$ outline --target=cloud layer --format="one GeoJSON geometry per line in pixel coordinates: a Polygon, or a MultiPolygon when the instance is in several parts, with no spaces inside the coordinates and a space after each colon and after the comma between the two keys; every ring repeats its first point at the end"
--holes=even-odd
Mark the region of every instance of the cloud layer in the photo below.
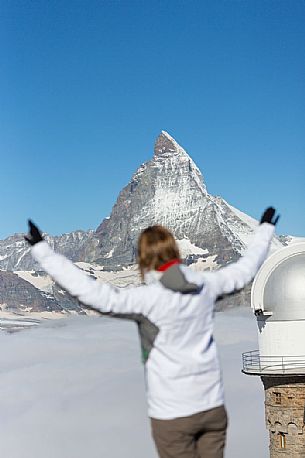
{"type": "MultiPolygon", "coordinates": [[[[47,323],[39,327],[12,334],[1,333],[0,338],[1,351],[0,356],[0,456],[12,458],[82,458],[86,456],[93,458],[119,458],[123,456],[134,458],[157,458],[150,434],[150,426],[147,418],[143,371],[140,361],[140,351],[135,324],[106,318],[77,317],[47,323]]],[[[249,310],[234,310],[216,315],[215,333],[219,348],[225,384],[226,401],[230,422],[226,458],[264,458],[268,456],[268,440],[264,422],[264,397],[262,385],[259,378],[241,375],[241,352],[256,348],[256,323],[249,310]]]]}

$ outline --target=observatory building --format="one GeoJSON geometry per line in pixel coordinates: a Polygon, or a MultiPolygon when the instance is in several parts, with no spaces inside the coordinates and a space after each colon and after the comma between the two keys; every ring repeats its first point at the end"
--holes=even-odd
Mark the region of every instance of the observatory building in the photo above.
{"type": "Polygon", "coordinates": [[[258,273],[252,287],[251,300],[251,305],[257,318],[259,350],[243,353],[243,370],[244,374],[260,376],[264,386],[265,394],[265,409],[266,425],[269,431],[270,441],[270,457],[275,458],[284,457],[305,457],[305,319],[305,242],[289,245],[278,251],[268,258],[258,273]]]}

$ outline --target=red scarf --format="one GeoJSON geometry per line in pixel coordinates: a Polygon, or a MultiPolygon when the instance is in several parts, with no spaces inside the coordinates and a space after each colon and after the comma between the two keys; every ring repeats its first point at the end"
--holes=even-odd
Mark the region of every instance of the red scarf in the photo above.
{"type": "Polygon", "coordinates": [[[176,264],[181,264],[181,260],[179,259],[174,259],[160,266],[157,270],[157,271],[162,272],[166,271],[167,269],[176,264]]]}

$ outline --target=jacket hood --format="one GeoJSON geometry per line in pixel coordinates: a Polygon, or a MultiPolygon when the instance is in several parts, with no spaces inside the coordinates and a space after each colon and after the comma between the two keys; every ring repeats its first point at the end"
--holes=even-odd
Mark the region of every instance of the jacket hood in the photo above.
{"type": "Polygon", "coordinates": [[[192,271],[187,267],[183,265],[179,264],[174,264],[167,269],[163,272],[152,270],[145,273],[144,278],[145,283],[148,284],[159,282],[165,287],[175,292],[194,294],[198,293],[202,290],[203,284],[203,280],[201,275],[197,273],[192,271]]]}

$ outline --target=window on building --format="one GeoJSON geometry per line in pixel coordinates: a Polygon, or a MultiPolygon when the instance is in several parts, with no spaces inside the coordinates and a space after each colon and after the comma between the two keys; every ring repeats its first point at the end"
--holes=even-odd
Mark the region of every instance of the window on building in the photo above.
{"type": "Polygon", "coordinates": [[[282,449],[286,448],[286,438],[284,434],[285,433],[280,433],[278,434],[279,440],[279,447],[282,449]]]}
{"type": "Polygon", "coordinates": [[[275,397],[275,404],[276,404],[280,405],[281,403],[281,393],[274,392],[276,393],[274,393],[275,397]]]}
{"type": "Polygon", "coordinates": [[[287,429],[288,435],[297,435],[298,433],[298,428],[296,424],[291,422],[288,425],[287,429]]]}

